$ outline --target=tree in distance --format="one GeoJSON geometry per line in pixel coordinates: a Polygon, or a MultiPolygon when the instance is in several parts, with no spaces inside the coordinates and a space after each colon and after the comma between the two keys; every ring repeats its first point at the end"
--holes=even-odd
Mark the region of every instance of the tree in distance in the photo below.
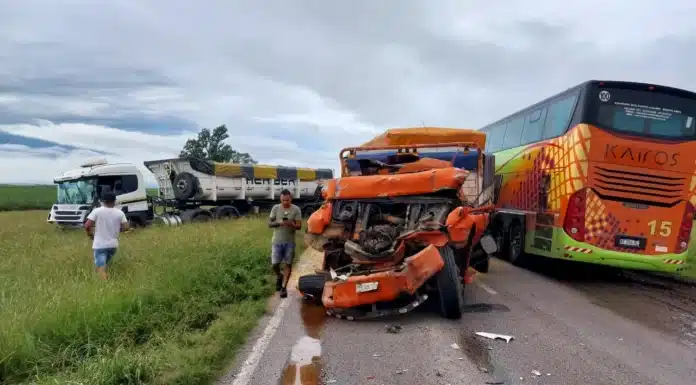
{"type": "Polygon", "coordinates": [[[223,142],[229,138],[228,131],[226,125],[222,125],[215,128],[212,132],[207,128],[203,128],[198,134],[197,138],[187,140],[179,156],[187,159],[193,157],[211,160],[217,162],[255,164],[258,162],[252,158],[250,154],[236,151],[228,144],[223,142]]]}

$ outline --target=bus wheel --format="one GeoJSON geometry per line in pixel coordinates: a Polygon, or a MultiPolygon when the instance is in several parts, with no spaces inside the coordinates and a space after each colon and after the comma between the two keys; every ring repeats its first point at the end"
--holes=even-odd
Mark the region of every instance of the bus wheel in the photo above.
{"type": "Polygon", "coordinates": [[[508,243],[506,259],[514,265],[520,266],[524,261],[524,234],[522,226],[520,222],[515,220],[510,225],[508,231],[508,238],[507,243],[508,243]]]}

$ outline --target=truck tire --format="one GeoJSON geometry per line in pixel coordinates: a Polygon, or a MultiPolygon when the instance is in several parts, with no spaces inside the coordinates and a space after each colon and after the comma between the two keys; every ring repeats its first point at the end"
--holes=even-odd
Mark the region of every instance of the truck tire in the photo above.
{"type": "Polygon", "coordinates": [[[304,295],[306,299],[314,303],[321,304],[324,287],[326,280],[326,276],[321,274],[309,274],[300,277],[298,283],[298,290],[304,295]]]}
{"type": "Polygon", "coordinates": [[[211,212],[201,208],[194,209],[186,210],[181,212],[180,217],[182,223],[199,222],[206,222],[212,220],[213,216],[211,212]]]}
{"type": "Polygon", "coordinates": [[[183,172],[178,174],[175,178],[173,182],[173,186],[174,194],[175,198],[179,200],[187,200],[195,196],[196,192],[198,188],[198,180],[195,176],[187,172],[183,172]]]}
{"type": "Polygon", "coordinates": [[[440,247],[440,254],[443,260],[444,264],[443,268],[435,275],[440,305],[440,312],[443,317],[450,319],[460,319],[462,315],[462,310],[464,302],[463,295],[463,283],[459,273],[460,270],[456,264],[454,252],[450,246],[440,247]]]}
{"type": "Polygon", "coordinates": [[[215,219],[220,219],[231,220],[240,218],[241,215],[236,207],[228,205],[224,205],[226,206],[221,206],[211,209],[212,214],[215,219]]]}

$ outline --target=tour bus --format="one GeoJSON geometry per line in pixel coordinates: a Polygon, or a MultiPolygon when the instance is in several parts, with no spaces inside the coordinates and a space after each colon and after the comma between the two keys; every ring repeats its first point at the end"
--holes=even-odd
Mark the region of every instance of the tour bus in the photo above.
{"type": "Polygon", "coordinates": [[[660,85],[631,82],[591,80],[573,87],[481,128],[488,136],[486,151],[495,154],[497,211],[493,227],[505,260],[519,265],[528,254],[613,266],[620,268],[672,273],[683,270],[686,266],[691,236],[696,192],[696,93],[660,85]]]}

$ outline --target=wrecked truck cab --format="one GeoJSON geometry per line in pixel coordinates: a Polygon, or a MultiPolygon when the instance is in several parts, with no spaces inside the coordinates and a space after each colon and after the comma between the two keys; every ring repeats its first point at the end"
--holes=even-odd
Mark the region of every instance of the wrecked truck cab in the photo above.
{"type": "Polygon", "coordinates": [[[476,268],[485,271],[490,253],[494,252],[495,242],[484,238],[493,206],[493,160],[481,151],[485,144],[485,134],[477,131],[433,128],[391,130],[359,147],[344,149],[341,154],[342,177],[324,182],[323,191],[326,202],[309,217],[305,239],[308,246],[323,253],[323,264],[316,273],[300,277],[298,288],[305,298],[322,304],[330,315],[347,319],[360,319],[408,312],[434,295],[444,318],[461,318],[465,283],[470,283],[476,268]]]}

